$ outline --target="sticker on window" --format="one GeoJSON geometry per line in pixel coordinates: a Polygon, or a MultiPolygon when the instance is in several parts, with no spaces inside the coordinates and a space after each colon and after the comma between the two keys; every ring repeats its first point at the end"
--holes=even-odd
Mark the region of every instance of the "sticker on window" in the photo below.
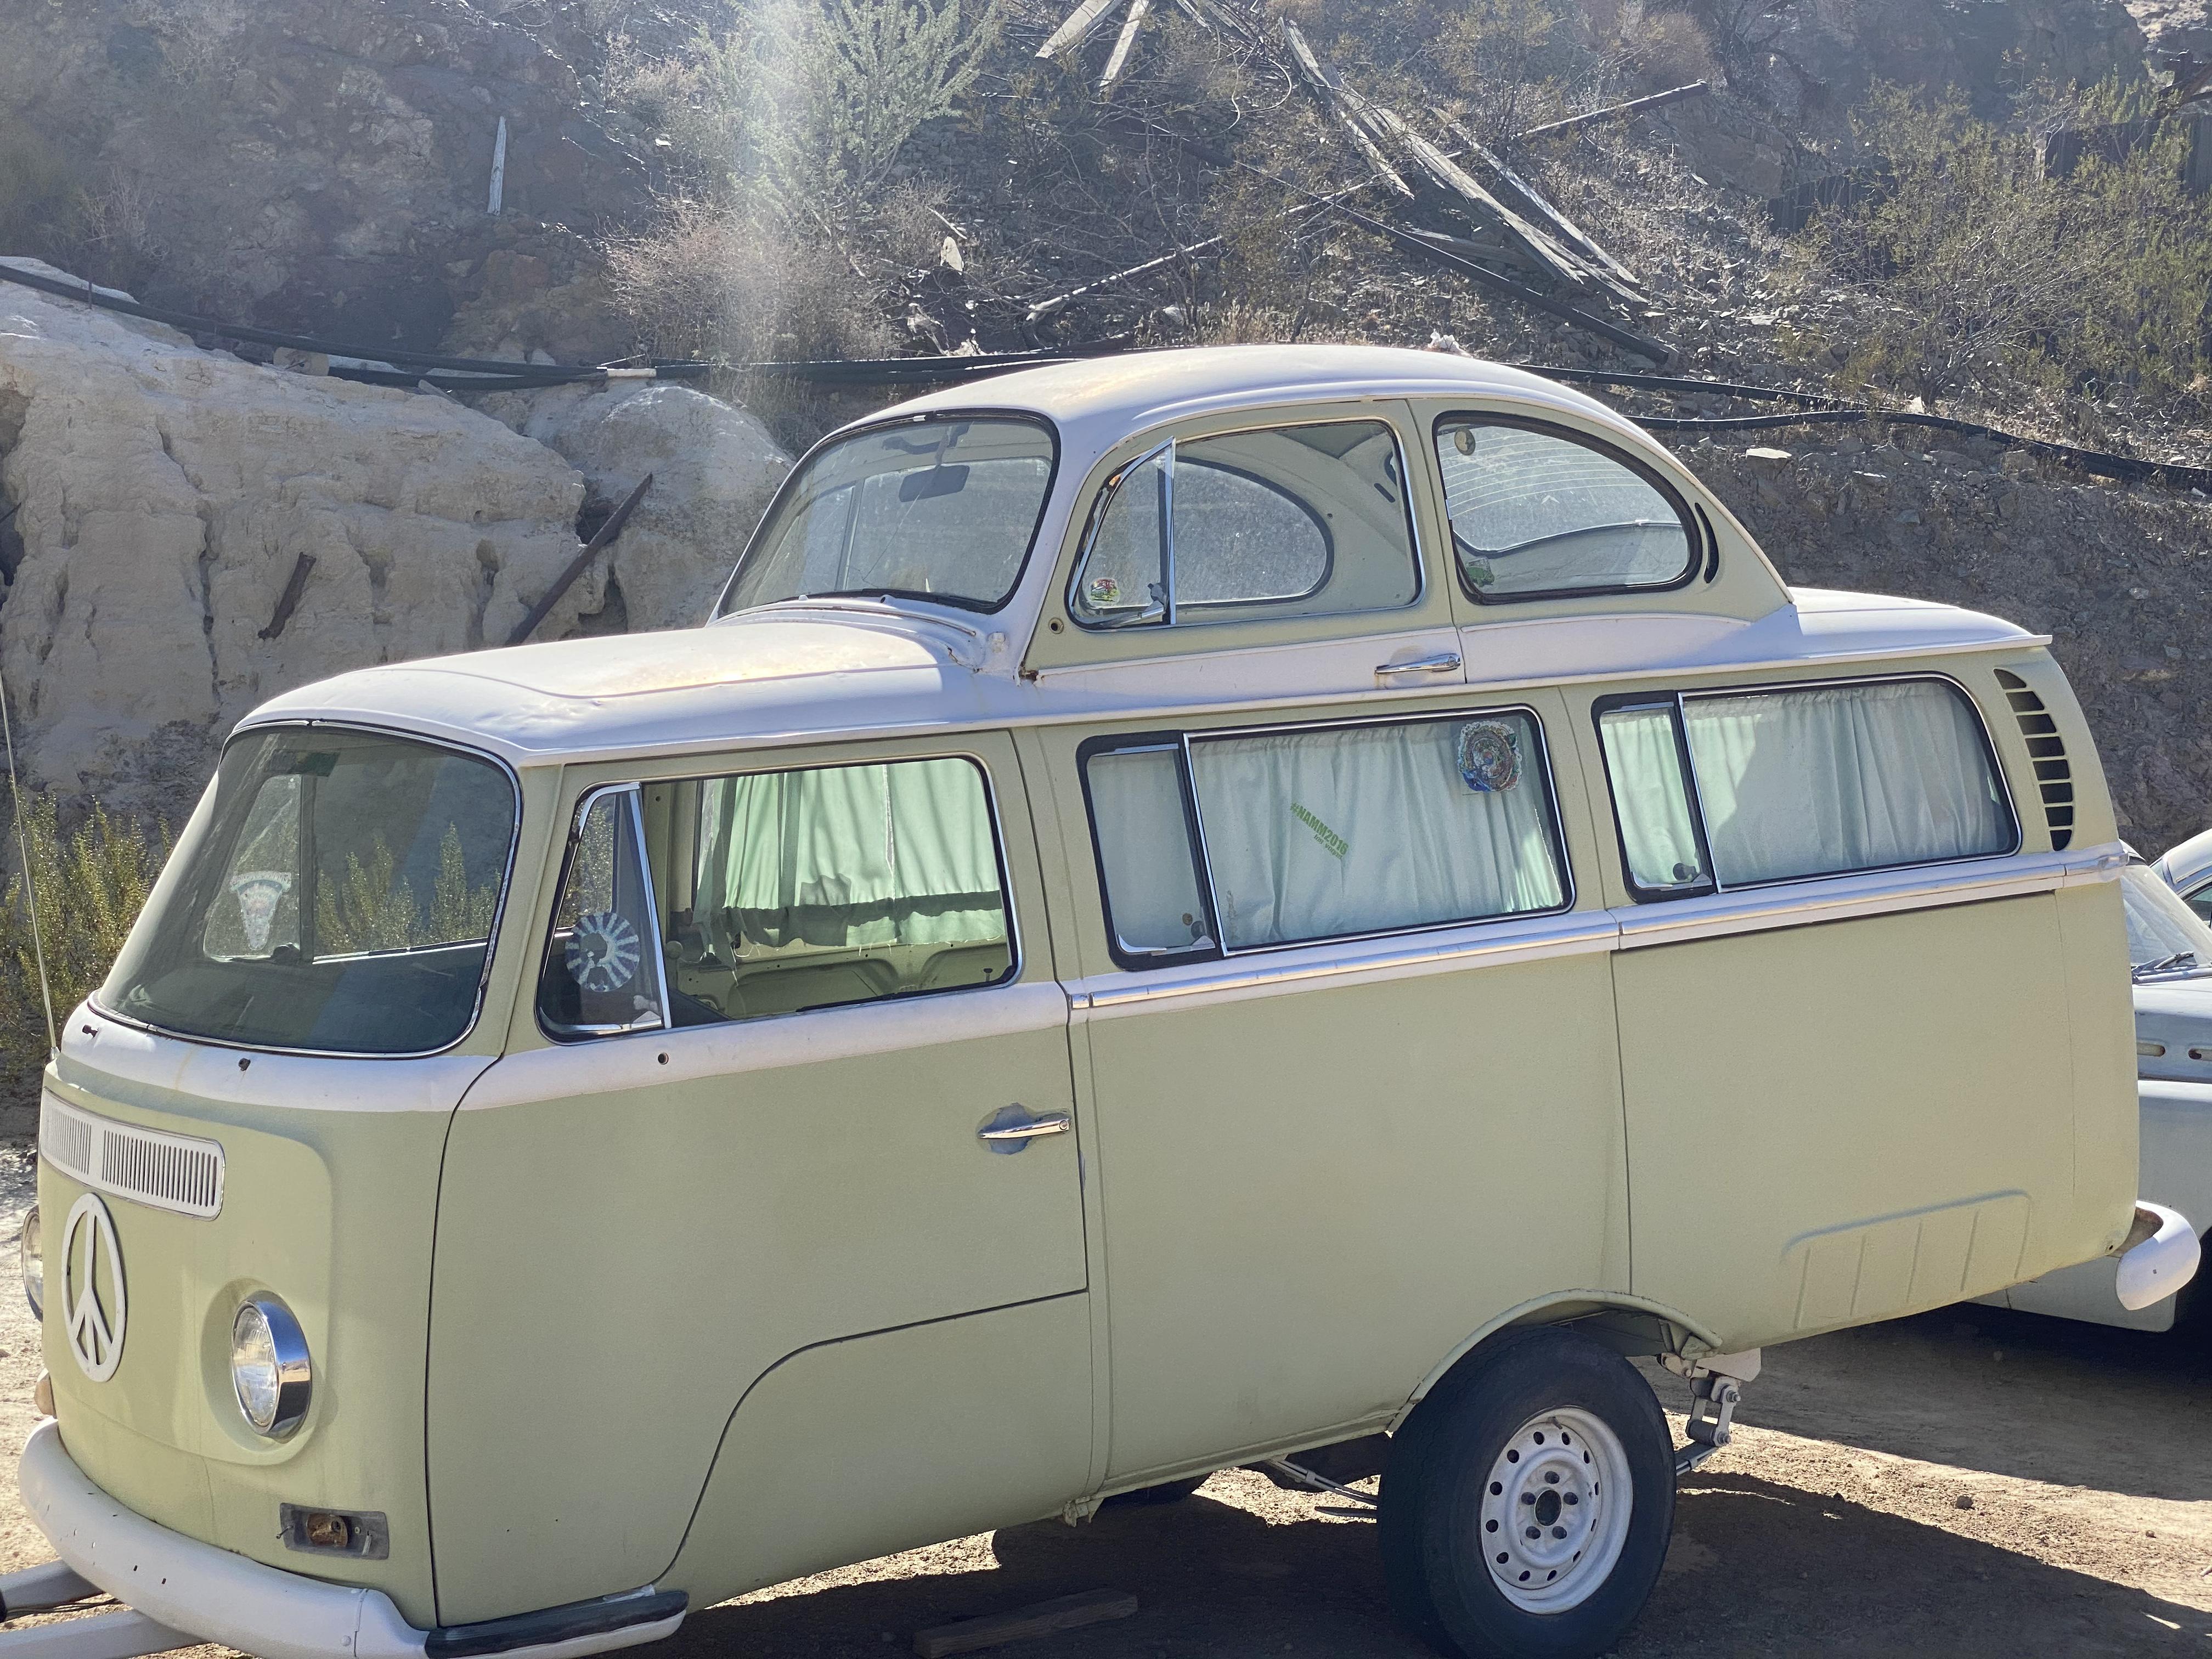
{"type": "Polygon", "coordinates": [[[604,910],[579,916],[565,950],[565,963],[570,974],[586,990],[603,994],[618,991],[628,986],[637,972],[642,951],[637,931],[627,919],[613,910],[604,910]]]}
{"type": "Polygon", "coordinates": [[[1501,793],[1513,789],[1520,780],[1521,760],[1517,740],[1510,724],[1500,720],[1480,720],[1465,723],[1459,732],[1455,749],[1458,770],[1467,787],[1480,793],[1501,793]]]}
{"type": "Polygon", "coordinates": [[[1312,832],[1316,841],[1323,849],[1340,860],[1345,858],[1349,851],[1349,843],[1303,805],[1293,802],[1291,810],[1294,817],[1312,832]]]}

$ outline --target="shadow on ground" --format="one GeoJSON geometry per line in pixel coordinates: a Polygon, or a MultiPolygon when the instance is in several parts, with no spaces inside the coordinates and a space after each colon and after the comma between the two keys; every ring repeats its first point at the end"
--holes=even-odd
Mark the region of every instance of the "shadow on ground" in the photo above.
{"type": "MultiPolygon", "coordinates": [[[[1174,1507],[1109,1512],[1082,1529],[1050,1522],[1000,1532],[992,1542],[997,1569],[854,1583],[697,1614],[662,1652],[677,1655],[739,1652],[785,1659],[908,1653],[916,1630],[1082,1590],[1114,1587],[1139,1598],[1136,1618],[1026,1643],[1020,1650],[1059,1659],[1207,1655],[1238,1659],[1297,1654],[1418,1659],[1430,1651],[1395,1626],[1386,1612],[1372,1525],[1325,1518],[1279,1523],[1201,1496],[1174,1507]]],[[[1693,1477],[1682,1493],[1668,1569],[1643,1620],[1618,1651],[1626,1659],[1700,1653],[2010,1656],[2034,1650],[2112,1656],[2204,1649],[2212,1617],[2130,1589],[1848,1503],[1747,1477],[1693,1477]]]]}

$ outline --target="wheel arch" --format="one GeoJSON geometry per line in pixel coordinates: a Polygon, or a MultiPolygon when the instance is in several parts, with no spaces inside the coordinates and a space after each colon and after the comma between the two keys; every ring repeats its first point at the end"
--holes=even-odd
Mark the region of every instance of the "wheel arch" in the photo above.
{"type": "Polygon", "coordinates": [[[1686,1356],[1723,1350],[1717,1333],[1670,1305],[1623,1292],[1577,1290],[1554,1292],[1525,1302],[1497,1316],[1453,1348],[1425,1376],[1388,1425],[1394,1434],[1425,1397],[1464,1360],[1510,1330],[1542,1327],[1570,1328],[1627,1357],[1669,1354],[1686,1356]]]}

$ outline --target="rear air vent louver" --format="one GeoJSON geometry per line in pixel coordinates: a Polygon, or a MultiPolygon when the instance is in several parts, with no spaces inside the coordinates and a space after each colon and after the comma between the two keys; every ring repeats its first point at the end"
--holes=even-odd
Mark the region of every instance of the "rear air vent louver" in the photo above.
{"type": "Polygon", "coordinates": [[[219,1214],[223,1197],[225,1159],[218,1143],[121,1123],[76,1109],[49,1091],[41,1095],[40,1153],[54,1168],[100,1191],[163,1209],[205,1218],[219,1214]]]}
{"type": "Polygon", "coordinates": [[[2075,820],[2075,795],[2070,768],[2062,738],[2044,702],[2019,676],[2000,669],[1996,674],[2014,714],[2031,757],[2054,850],[2065,850],[2071,842],[2075,820]]]}

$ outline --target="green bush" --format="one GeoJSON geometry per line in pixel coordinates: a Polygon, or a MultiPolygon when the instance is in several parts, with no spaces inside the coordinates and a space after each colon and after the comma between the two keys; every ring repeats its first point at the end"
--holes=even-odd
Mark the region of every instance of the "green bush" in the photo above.
{"type": "MultiPolygon", "coordinates": [[[[172,848],[167,827],[152,836],[134,822],[112,817],[96,803],[83,823],[65,835],[60,828],[56,800],[48,793],[24,797],[21,832],[27,847],[28,883],[20,869],[0,890],[0,1103],[32,1103],[50,1046],[28,896],[34,895],[46,977],[57,1024],[105,979],[172,848]]],[[[21,846],[12,830],[6,838],[11,853],[21,846]]]]}
{"type": "MultiPolygon", "coordinates": [[[[2118,160],[2086,155],[2069,177],[2046,177],[2036,125],[2047,131],[2058,118],[2006,130],[1972,117],[1963,100],[1879,88],[1857,125],[1864,149],[1887,160],[1894,187],[1817,220],[1807,236],[1803,282],[1810,289],[1840,284],[1859,295],[1862,330],[1845,347],[1844,380],[1903,394],[1962,394],[2011,380],[2061,394],[2155,401],[2191,395],[2204,370],[2206,295],[2212,291],[2212,209],[2188,194],[2181,179],[2185,126],[2176,121],[2118,160]]],[[[2135,112],[2127,95],[2110,88],[2063,112],[2069,125],[2120,120],[2135,112]]]]}

